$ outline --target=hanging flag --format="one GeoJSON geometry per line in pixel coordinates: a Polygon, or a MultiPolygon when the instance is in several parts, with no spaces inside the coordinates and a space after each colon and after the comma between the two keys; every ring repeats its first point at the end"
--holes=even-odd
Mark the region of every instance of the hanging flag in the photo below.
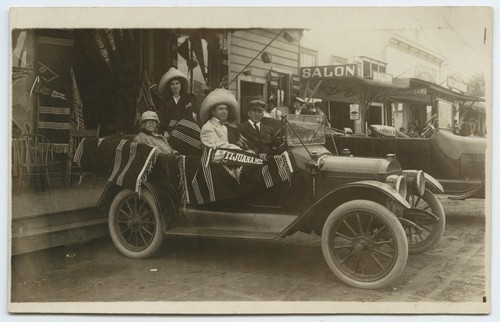
{"type": "Polygon", "coordinates": [[[73,129],[84,129],[83,106],[76,80],[73,68],[71,68],[70,71],[72,89],[71,114],[71,123],[73,129]]]}
{"type": "Polygon", "coordinates": [[[191,46],[194,53],[200,66],[205,82],[207,79],[207,73],[204,58],[203,46],[202,41],[202,35],[200,29],[195,32],[190,36],[191,46]]]}
{"type": "Polygon", "coordinates": [[[190,57],[189,56],[189,38],[185,38],[187,39],[177,48],[177,53],[187,61],[189,61],[190,57]]]}

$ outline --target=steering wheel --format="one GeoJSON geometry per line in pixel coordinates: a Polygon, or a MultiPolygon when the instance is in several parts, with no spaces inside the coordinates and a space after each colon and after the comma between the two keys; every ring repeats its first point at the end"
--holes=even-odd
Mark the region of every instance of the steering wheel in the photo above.
{"type": "Polygon", "coordinates": [[[424,125],[422,129],[419,134],[419,138],[420,137],[424,138],[429,131],[435,131],[435,126],[437,123],[437,114],[433,114],[429,119],[424,125]]]}
{"type": "Polygon", "coordinates": [[[282,142],[274,149],[274,153],[277,154],[281,153],[285,151],[286,151],[287,146],[286,144],[286,140],[283,140],[280,138],[282,134],[282,131],[283,127],[280,127],[278,131],[277,130],[271,139],[271,143],[282,142]]]}
{"type": "Polygon", "coordinates": [[[276,142],[278,138],[282,135],[282,131],[283,127],[280,127],[275,133],[271,139],[271,142],[276,142]]]}

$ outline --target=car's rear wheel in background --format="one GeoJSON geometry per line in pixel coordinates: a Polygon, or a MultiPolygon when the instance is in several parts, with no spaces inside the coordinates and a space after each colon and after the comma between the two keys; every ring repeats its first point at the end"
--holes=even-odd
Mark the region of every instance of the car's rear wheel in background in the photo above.
{"type": "Polygon", "coordinates": [[[128,257],[135,258],[147,258],[153,256],[161,245],[163,241],[164,233],[164,226],[162,218],[153,196],[149,190],[145,189],[140,194],[126,189],[119,192],[114,199],[111,205],[109,212],[108,224],[111,237],[116,248],[123,254],[128,257]]]}
{"type": "Polygon", "coordinates": [[[405,233],[397,217],[386,208],[376,202],[365,200],[355,200],[343,204],[335,209],[328,217],[323,228],[321,240],[323,253],[327,263],[335,275],[346,284],[357,288],[374,289],[385,287],[399,277],[405,267],[408,256],[408,244],[405,233]]]}
{"type": "Polygon", "coordinates": [[[401,222],[406,233],[409,245],[409,253],[414,254],[418,254],[426,251],[434,247],[440,241],[445,229],[446,221],[444,209],[438,199],[430,190],[426,189],[423,196],[411,195],[407,198],[412,208],[404,210],[401,222]]]}

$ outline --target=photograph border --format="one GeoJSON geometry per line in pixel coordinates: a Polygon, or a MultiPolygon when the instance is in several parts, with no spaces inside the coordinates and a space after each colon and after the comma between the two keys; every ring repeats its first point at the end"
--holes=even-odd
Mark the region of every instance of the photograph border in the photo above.
{"type": "MultiPolygon", "coordinates": [[[[263,28],[277,28],[282,27],[307,28],[307,24],[300,16],[314,13],[319,7],[278,7],[284,11],[288,19],[284,24],[282,20],[276,24],[276,12],[270,7],[231,7],[225,8],[208,6],[203,8],[183,7],[170,7],[126,8],[122,7],[94,8],[83,7],[79,8],[12,8],[10,12],[10,29],[15,28],[119,28],[227,28],[231,27],[248,28],[256,27],[263,28]],[[214,15],[222,15],[230,9],[232,16],[227,15],[224,23],[214,19],[197,19],[193,21],[181,17],[188,12],[192,15],[194,10],[212,10],[214,15]],[[176,11],[173,19],[165,21],[165,11],[176,11]],[[147,22],[136,18],[139,8],[141,12],[140,16],[148,16],[147,22]],[[250,14],[259,17],[254,20],[249,21],[242,18],[250,14]],[[127,20],[127,25],[123,26],[123,20],[127,20]],[[47,19],[47,17],[59,17],[56,19],[47,19]],[[263,10],[268,14],[263,14],[263,10]]],[[[53,313],[92,313],[163,314],[310,314],[348,313],[363,314],[401,313],[448,314],[487,314],[491,309],[491,301],[484,303],[447,303],[445,309],[440,301],[427,303],[421,302],[385,302],[379,303],[349,302],[199,302],[117,302],[33,303],[9,303],[8,308],[10,312],[53,313]],[[175,307],[166,306],[165,303],[172,303],[175,307]]],[[[486,223],[485,254],[491,266],[492,182],[488,179],[486,188],[487,198],[485,202],[486,223]]],[[[489,135],[486,165],[488,177],[492,177],[492,155],[491,150],[493,138],[489,135]]],[[[485,266],[487,292],[491,300],[491,269],[485,266]]],[[[488,127],[493,129],[492,107],[488,107],[488,127]]],[[[492,84],[493,68],[485,77],[492,84]]],[[[344,8],[359,10],[366,7],[352,7],[342,6],[335,9],[344,8]]],[[[11,218],[9,213],[9,242],[11,239],[10,223],[11,218]]],[[[493,102],[492,86],[488,91],[493,102]]]]}

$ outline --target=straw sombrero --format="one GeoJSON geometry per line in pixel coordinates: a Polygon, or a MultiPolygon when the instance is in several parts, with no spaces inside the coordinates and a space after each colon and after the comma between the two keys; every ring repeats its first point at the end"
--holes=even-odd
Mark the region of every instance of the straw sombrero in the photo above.
{"type": "Polygon", "coordinates": [[[231,122],[237,119],[237,115],[239,114],[239,105],[235,97],[230,91],[223,89],[218,88],[209,93],[202,102],[200,110],[200,118],[201,124],[204,124],[207,120],[211,118],[211,109],[217,105],[224,104],[228,106],[228,121],[231,122]]]}
{"type": "Polygon", "coordinates": [[[179,79],[181,83],[183,92],[184,91],[186,91],[188,87],[188,80],[186,76],[181,72],[172,66],[162,77],[159,83],[158,87],[159,93],[164,96],[170,82],[174,79],[179,79]]]}

